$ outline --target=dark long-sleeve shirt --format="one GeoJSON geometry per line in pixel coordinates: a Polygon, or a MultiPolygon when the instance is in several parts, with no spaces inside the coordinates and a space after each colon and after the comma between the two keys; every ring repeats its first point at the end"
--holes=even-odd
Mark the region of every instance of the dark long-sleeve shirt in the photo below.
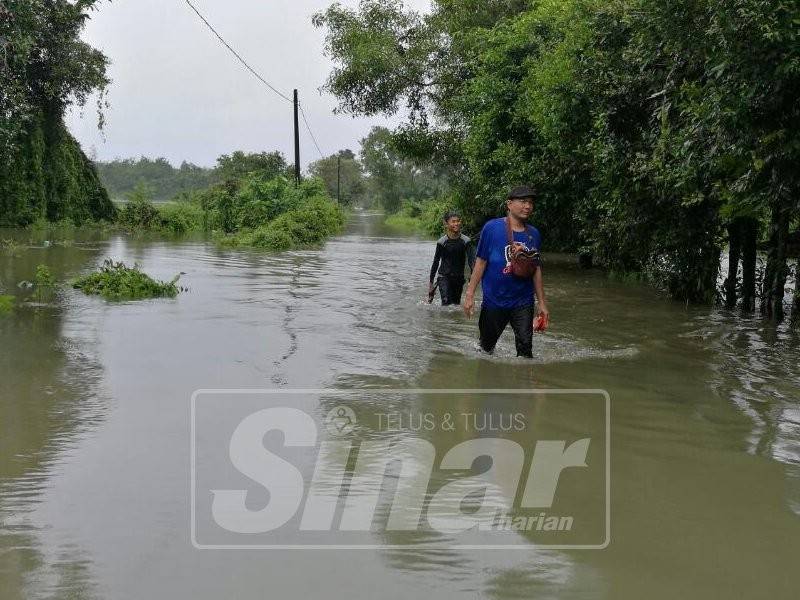
{"type": "Polygon", "coordinates": [[[461,235],[457,238],[451,238],[444,234],[436,243],[436,249],[430,273],[430,281],[433,282],[438,272],[439,276],[464,279],[464,267],[468,263],[471,271],[473,269],[475,260],[475,249],[469,237],[461,235]]]}

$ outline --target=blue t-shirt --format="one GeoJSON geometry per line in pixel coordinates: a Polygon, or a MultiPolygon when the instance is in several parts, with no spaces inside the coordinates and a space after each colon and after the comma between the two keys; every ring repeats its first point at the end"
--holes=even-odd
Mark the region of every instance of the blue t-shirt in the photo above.
{"type": "MultiPolygon", "coordinates": [[[[508,309],[529,306],[534,303],[534,287],[532,278],[527,279],[519,278],[508,272],[504,272],[508,264],[509,249],[505,218],[498,218],[487,222],[482,229],[476,255],[487,262],[486,268],[481,281],[483,294],[483,307],[508,309]]],[[[522,243],[529,250],[540,251],[541,235],[535,227],[527,225],[525,232],[513,232],[514,241],[522,243]]]]}

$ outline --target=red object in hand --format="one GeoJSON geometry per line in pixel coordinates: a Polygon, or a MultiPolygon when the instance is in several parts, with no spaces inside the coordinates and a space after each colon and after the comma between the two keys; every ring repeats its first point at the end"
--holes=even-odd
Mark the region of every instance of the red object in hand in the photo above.
{"type": "Polygon", "coordinates": [[[545,331],[549,324],[549,317],[545,317],[543,314],[539,314],[534,320],[533,327],[534,331],[539,332],[545,331]]]}

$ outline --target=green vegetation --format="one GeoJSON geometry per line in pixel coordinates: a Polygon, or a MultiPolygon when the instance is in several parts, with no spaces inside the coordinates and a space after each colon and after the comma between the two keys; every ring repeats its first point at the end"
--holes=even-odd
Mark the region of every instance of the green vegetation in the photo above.
{"type": "Polygon", "coordinates": [[[123,227],[132,231],[149,230],[159,228],[161,223],[158,210],[153,204],[145,185],[140,184],[128,195],[126,204],[119,210],[117,222],[123,227]]]}
{"type": "Polygon", "coordinates": [[[47,265],[41,264],[37,266],[34,281],[34,292],[33,297],[38,302],[48,302],[52,300],[54,296],[56,287],[56,283],[55,279],[47,265]]]}
{"type": "Polygon", "coordinates": [[[254,173],[259,173],[263,178],[270,179],[280,176],[289,178],[293,177],[294,167],[288,164],[282,154],[278,151],[255,153],[247,153],[240,151],[236,151],[229,155],[223,155],[217,159],[216,175],[220,182],[235,181],[254,173]]]}
{"type": "Polygon", "coordinates": [[[189,202],[169,202],[158,206],[158,210],[160,222],[160,226],[162,230],[173,234],[179,235],[202,230],[204,221],[204,215],[202,210],[199,205],[189,202]]]}
{"type": "Polygon", "coordinates": [[[250,178],[236,194],[226,194],[219,189],[208,198],[207,213],[211,216],[210,223],[212,227],[224,233],[218,240],[228,247],[247,246],[278,251],[318,244],[327,237],[340,231],[344,223],[344,214],[341,207],[333,203],[327,195],[323,181],[317,179],[305,180],[297,188],[283,177],[265,181],[250,178]]]}
{"type": "Polygon", "coordinates": [[[107,259],[99,271],[92,273],[80,278],[73,284],[74,288],[82,290],[86,295],[99,295],[108,300],[130,300],[165,297],[174,298],[180,291],[176,284],[180,275],[175,276],[171,282],[156,281],[141,271],[138,264],[131,269],[121,262],[117,262],[107,259]]]}
{"type": "Polygon", "coordinates": [[[202,209],[196,202],[188,201],[176,201],[158,204],[153,203],[145,186],[139,184],[128,197],[128,201],[120,209],[117,222],[122,228],[130,232],[156,231],[180,235],[203,230],[204,216],[202,209]]]}
{"type": "Polygon", "coordinates": [[[10,295],[0,295],[0,317],[10,314],[13,310],[15,302],[15,297],[10,295]]]}
{"type": "Polygon", "coordinates": [[[130,158],[96,163],[98,173],[110,196],[116,201],[136,193],[137,189],[145,185],[148,189],[148,195],[156,202],[168,201],[178,195],[207,187],[218,180],[218,175],[214,169],[200,167],[185,161],[177,168],[173,167],[166,158],[161,157],[153,159],[141,157],[137,159],[130,158]]]}
{"type": "Polygon", "coordinates": [[[363,167],[351,150],[345,149],[331,156],[319,160],[309,165],[309,173],[323,181],[331,198],[338,199],[339,203],[346,206],[350,206],[363,203],[366,187],[363,167]]]}
{"type": "Polygon", "coordinates": [[[311,178],[305,180],[298,186],[280,173],[287,168],[279,153],[248,155],[236,152],[232,157],[222,157],[219,162],[232,177],[203,190],[181,195],[175,201],[159,204],[152,203],[147,186],[139,185],[129,195],[126,204],[120,209],[118,223],[124,229],[133,232],[157,231],[162,233],[183,234],[194,232],[213,232],[220,244],[230,247],[245,246],[280,250],[316,244],[342,229],[344,212],[329,198],[325,183],[321,179],[311,178]],[[264,168],[253,171],[246,170],[259,164],[264,168]]]}
{"type": "Polygon", "coordinates": [[[403,201],[400,208],[396,213],[388,215],[385,220],[386,225],[407,231],[414,231],[430,237],[439,237],[443,231],[443,217],[446,211],[456,206],[456,199],[444,198],[443,199],[422,201],[403,201]]]}
{"type": "Polygon", "coordinates": [[[411,216],[410,212],[405,207],[401,207],[401,210],[393,214],[387,216],[384,221],[386,225],[399,230],[410,232],[416,232],[421,231],[422,226],[421,221],[418,217],[411,216]]]}
{"type": "Polygon", "coordinates": [[[270,178],[280,175],[291,177],[291,168],[279,152],[246,153],[241,151],[237,151],[229,155],[223,155],[217,159],[217,165],[213,168],[205,168],[183,161],[179,167],[173,167],[166,158],[161,157],[153,159],[147,157],[120,159],[108,162],[97,162],[97,169],[101,179],[112,198],[120,201],[139,194],[145,189],[148,198],[157,203],[189,197],[196,192],[218,183],[233,180],[237,180],[253,172],[259,172],[270,178]]]}
{"type": "MultiPolygon", "coordinates": [[[[596,0],[488,0],[434,0],[429,15],[405,9],[400,0],[361,0],[357,10],[336,4],[314,17],[314,24],[327,30],[327,51],[336,65],[325,87],[340,99],[340,110],[359,115],[393,114],[407,106],[408,120],[378,145],[382,159],[366,169],[371,177],[384,177],[385,157],[437,165],[446,173],[470,228],[500,213],[504,193],[512,183],[532,183],[540,192],[535,218],[544,233],[546,249],[576,251],[607,270],[641,277],[667,290],[675,299],[706,304],[716,299],[721,251],[728,245],[733,267],[725,289],[728,305],[752,309],[758,294],[764,315],[780,320],[787,277],[787,241],[800,224],[800,104],[800,4],[771,0],[622,0],[615,2],[596,0]],[[755,264],[758,247],[766,251],[767,265],[759,282],[755,264]]],[[[408,196],[392,191],[384,203],[390,213],[408,196]]]]}
{"type": "Polygon", "coordinates": [[[367,176],[364,186],[366,203],[377,202],[389,215],[399,211],[404,201],[419,203],[445,195],[449,188],[446,170],[402,155],[391,132],[383,127],[374,127],[366,137],[361,140],[361,161],[367,176]]]}
{"type": "Polygon", "coordinates": [[[12,239],[2,239],[0,242],[0,249],[5,255],[15,257],[13,256],[18,256],[21,252],[21,245],[16,241],[12,239]]]}
{"type": "Polygon", "coordinates": [[[0,68],[0,226],[25,226],[39,219],[54,221],[66,219],[78,224],[90,220],[111,220],[114,216],[114,208],[91,163],[64,125],[63,118],[66,109],[72,104],[83,106],[92,92],[100,90],[99,107],[109,81],[106,75],[107,58],[80,39],[80,32],[98,0],[83,0],[77,3],[66,0],[19,0],[0,5],[0,41],[2,45],[0,68]]]}

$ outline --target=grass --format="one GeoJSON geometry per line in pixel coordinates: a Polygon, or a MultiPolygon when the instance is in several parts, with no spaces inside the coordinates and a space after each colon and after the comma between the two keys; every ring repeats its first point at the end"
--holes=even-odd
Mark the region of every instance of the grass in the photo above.
{"type": "Polygon", "coordinates": [[[156,281],[142,271],[136,263],[132,269],[121,262],[117,262],[107,259],[99,271],[87,275],[74,282],[73,287],[81,290],[88,295],[99,295],[108,300],[133,300],[164,297],[173,298],[181,291],[176,284],[179,278],[178,274],[169,282],[156,281]]]}
{"type": "Polygon", "coordinates": [[[431,237],[439,237],[443,231],[442,218],[447,209],[455,206],[455,200],[444,198],[419,201],[404,200],[400,208],[396,213],[388,215],[384,221],[386,225],[403,231],[419,233],[431,237]]]}
{"type": "Polygon", "coordinates": [[[0,248],[4,254],[13,257],[19,256],[21,252],[22,247],[19,243],[12,239],[2,239],[0,242],[0,248]]]}
{"type": "Polygon", "coordinates": [[[4,316],[10,314],[13,310],[15,301],[15,297],[10,295],[0,295],[0,316],[4,316]]]}
{"type": "Polygon", "coordinates": [[[388,226],[397,229],[410,232],[422,231],[422,221],[417,217],[413,217],[397,213],[386,217],[384,222],[388,226]]]}

